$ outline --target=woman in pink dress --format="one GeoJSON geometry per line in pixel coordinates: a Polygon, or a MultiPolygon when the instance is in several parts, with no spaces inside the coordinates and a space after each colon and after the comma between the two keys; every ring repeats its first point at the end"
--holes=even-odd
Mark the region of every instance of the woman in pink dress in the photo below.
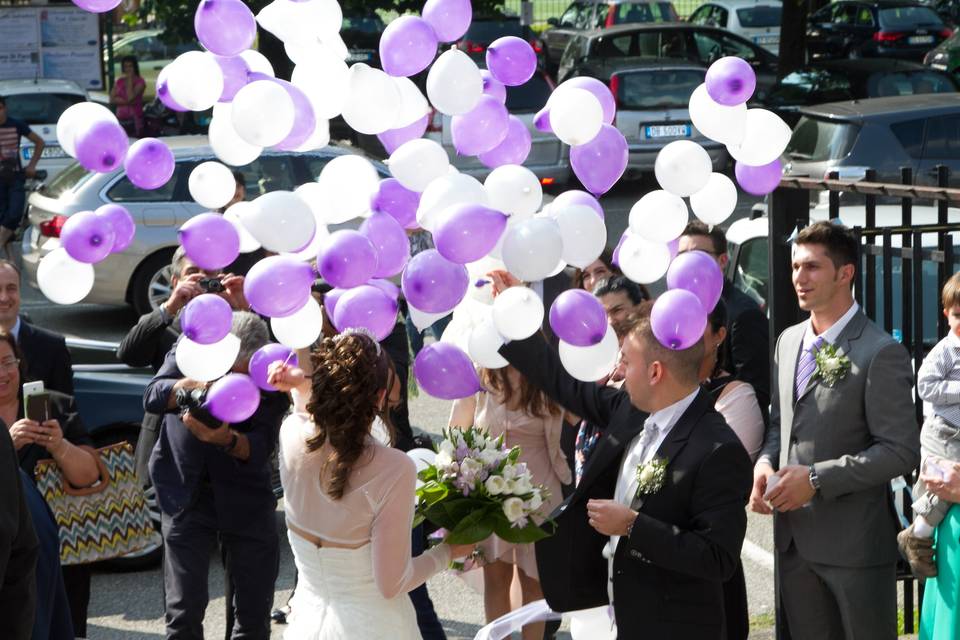
{"type": "Polygon", "coordinates": [[[135,56],[125,56],[121,62],[122,75],[116,81],[111,94],[111,102],[116,106],[116,116],[128,134],[137,137],[142,136],[144,123],[143,98],[146,86],[144,79],[140,75],[138,62],[135,56]]]}
{"type": "MultiPolygon", "coordinates": [[[[521,450],[520,461],[526,463],[535,484],[544,485],[549,493],[540,511],[547,516],[562,502],[561,485],[571,483],[571,472],[560,446],[563,411],[531,385],[512,366],[494,370],[481,369],[481,380],[485,390],[473,396],[454,402],[449,426],[484,428],[493,436],[505,435],[505,444],[509,447],[519,446],[521,450]]],[[[534,544],[508,544],[495,535],[478,545],[486,562],[483,568],[485,614],[488,622],[511,611],[510,588],[516,566],[518,570],[523,604],[543,598],[539,583],[534,544]]],[[[523,640],[540,640],[543,636],[543,622],[523,627],[523,640]]]]}

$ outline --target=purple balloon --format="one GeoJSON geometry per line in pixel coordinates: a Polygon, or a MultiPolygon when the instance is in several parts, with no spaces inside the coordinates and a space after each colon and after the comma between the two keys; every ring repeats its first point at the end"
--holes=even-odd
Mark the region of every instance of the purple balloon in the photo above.
{"type": "Polygon", "coordinates": [[[506,228],[507,218],[502,212],[476,204],[457,204],[444,210],[433,232],[434,243],[438,252],[445,258],[455,263],[465,264],[479,260],[488,254],[496,245],[506,228]]]}
{"type": "Polygon", "coordinates": [[[601,105],[603,113],[603,120],[605,124],[612,124],[616,114],[616,102],[612,93],[606,84],[596,78],[581,76],[563,82],[563,87],[568,87],[584,89],[592,94],[597,98],[601,105]]]}
{"type": "Polygon", "coordinates": [[[735,176],[740,187],[746,192],[756,196],[761,196],[771,193],[779,186],[783,173],[783,167],[780,159],[776,159],[767,165],[758,166],[746,165],[738,161],[735,165],[735,176]]]}
{"type": "Polygon", "coordinates": [[[723,275],[717,261],[710,255],[702,251],[688,251],[677,256],[672,261],[666,274],[667,289],[684,289],[696,295],[700,302],[703,310],[708,313],[712,311],[720,298],[724,282],[723,275]]]}
{"type": "Polygon", "coordinates": [[[478,159],[487,167],[493,169],[507,164],[521,165],[525,162],[532,148],[532,136],[526,125],[517,116],[509,115],[507,133],[501,143],[489,151],[478,155],[478,159]]]}
{"type": "Polygon", "coordinates": [[[194,22],[195,32],[199,40],[208,51],[220,56],[235,56],[252,46],[257,32],[257,21],[250,9],[240,0],[201,0],[195,13],[194,22]]]}
{"type": "Polygon", "coordinates": [[[278,79],[271,79],[281,85],[287,92],[293,102],[295,115],[293,127],[287,137],[275,146],[277,150],[294,151],[306,143],[314,133],[317,125],[317,121],[313,107],[310,101],[302,90],[286,81],[278,79]]]}
{"type": "Polygon", "coordinates": [[[136,230],[136,225],[131,215],[126,208],[115,204],[108,204],[100,207],[95,211],[96,215],[105,220],[114,232],[114,240],[112,244],[111,253],[116,253],[124,251],[132,243],[136,230]]]}
{"type": "Polygon", "coordinates": [[[240,55],[234,56],[214,56],[223,73],[224,83],[224,88],[218,102],[231,102],[239,90],[246,86],[250,72],[250,67],[240,55]]]}
{"type": "Polygon", "coordinates": [[[378,278],[389,277],[400,273],[410,258],[410,243],[404,228],[395,218],[385,213],[375,213],[361,224],[359,230],[373,245],[377,252],[377,266],[373,275],[378,278]]]}
{"type": "Polygon", "coordinates": [[[230,305],[223,297],[210,293],[199,295],[189,301],[180,314],[180,324],[183,335],[195,342],[206,345],[217,343],[229,334],[232,326],[232,309],[230,305]]]}
{"type": "Polygon", "coordinates": [[[483,93],[497,99],[500,103],[505,104],[507,95],[506,86],[494,77],[489,70],[483,68],[480,72],[483,82],[483,93]]]}
{"type": "Polygon", "coordinates": [[[534,115],[534,127],[539,131],[546,133],[553,133],[549,115],[549,109],[545,106],[534,115]]]}
{"type": "Polygon", "coordinates": [[[259,406],[260,400],[260,391],[250,376],[237,373],[230,373],[213,383],[210,387],[204,407],[217,419],[229,424],[241,423],[251,418],[259,406]]]}
{"type": "Polygon", "coordinates": [[[650,320],[652,330],[659,343],[672,350],[683,350],[689,348],[702,339],[707,322],[707,314],[696,295],[684,289],[671,289],[660,295],[652,307],[650,320]]]}
{"type": "Polygon", "coordinates": [[[167,79],[168,71],[168,67],[164,67],[157,76],[156,94],[164,105],[171,110],[181,112],[186,112],[190,110],[181,105],[174,99],[170,93],[167,79]]]}
{"type": "Polygon", "coordinates": [[[76,158],[85,169],[92,172],[107,173],[122,165],[129,149],[129,141],[126,133],[116,121],[104,120],[99,120],[87,126],[77,134],[75,141],[76,158]]]}
{"type": "Polygon", "coordinates": [[[180,242],[191,261],[204,270],[218,270],[232,263],[239,256],[240,239],[236,228],[230,221],[215,213],[203,213],[192,218],[182,225],[178,233],[180,242]]]}
{"type": "Polygon", "coordinates": [[[611,261],[614,266],[620,267],[620,260],[619,262],[620,251],[630,232],[625,231],[622,235],[612,253],[611,261]]]}
{"type": "Polygon", "coordinates": [[[597,199],[589,193],[579,190],[568,190],[557,197],[552,204],[558,207],[563,207],[571,205],[577,205],[588,206],[598,214],[601,219],[605,218],[604,212],[602,207],[597,199]]]}
{"type": "Polygon", "coordinates": [[[670,253],[670,257],[671,261],[676,258],[679,253],[679,243],[680,237],[674,239],[667,243],[667,247],[670,253]]]}
{"type": "Polygon", "coordinates": [[[371,196],[370,209],[376,213],[386,213],[392,216],[402,226],[407,229],[413,229],[419,226],[416,219],[416,213],[420,202],[421,194],[405,188],[399,181],[393,178],[387,178],[380,181],[378,188],[371,196]]]}
{"type": "Polygon", "coordinates": [[[335,314],[336,306],[340,298],[348,289],[335,288],[323,295],[323,302],[322,307],[331,323],[335,314]]]}
{"type": "Polygon", "coordinates": [[[131,182],[140,189],[149,190],[157,189],[165,185],[173,175],[175,168],[175,161],[173,153],[164,142],[155,138],[143,138],[133,143],[129,148],[124,161],[124,169],[131,182]]]}
{"type": "Polygon", "coordinates": [[[285,362],[292,367],[298,367],[299,363],[296,352],[284,345],[275,343],[270,343],[257,350],[250,359],[248,368],[250,377],[258,388],[268,392],[279,391],[276,387],[268,383],[269,369],[274,362],[285,362]]]}
{"type": "Polygon", "coordinates": [[[597,197],[609,191],[624,173],[629,159],[629,152],[626,140],[621,132],[611,125],[603,124],[599,134],[588,143],[572,147],[570,151],[571,165],[577,177],[586,188],[597,197]]]}
{"type": "Polygon", "coordinates": [[[590,346],[600,343],[604,338],[609,323],[604,307],[596,297],[583,289],[569,289],[558,296],[550,307],[549,321],[554,333],[562,340],[575,346],[590,346]]]}
{"type": "Polygon", "coordinates": [[[113,10],[123,1],[121,0],[72,0],[76,6],[89,12],[96,13],[101,13],[113,10]]]}
{"type": "Polygon", "coordinates": [[[481,389],[480,382],[473,364],[467,354],[454,345],[446,342],[436,342],[423,348],[415,359],[413,368],[415,377],[420,387],[431,396],[445,400],[454,400],[471,396],[481,389]]]}
{"type": "Polygon", "coordinates": [[[454,42],[460,39],[466,32],[472,20],[472,6],[470,0],[427,0],[423,7],[421,14],[424,20],[430,24],[440,42],[454,42]]]}
{"type": "Polygon", "coordinates": [[[325,241],[318,253],[317,262],[317,269],[322,278],[335,287],[350,288],[364,283],[373,277],[378,267],[377,250],[368,238],[358,231],[344,229],[334,232],[325,241]]]}
{"type": "Polygon", "coordinates": [[[509,114],[505,106],[496,99],[487,95],[482,95],[474,108],[466,114],[453,116],[451,122],[451,135],[454,146],[460,155],[476,155],[490,151],[502,142],[507,135],[509,122],[509,114]]]}
{"type": "Polygon", "coordinates": [[[742,59],[734,56],[729,56],[718,59],[709,66],[705,77],[706,91],[714,102],[727,106],[735,106],[747,102],[753,94],[756,87],[756,75],[749,63],[742,59]]]}
{"type": "Polygon", "coordinates": [[[392,76],[399,77],[406,77],[417,74],[427,68],[436,56],[438,41],[432,26],[422,18],[410,15],[404,15],[394,20],[387,25],[380,38],[379,49],[383,71],[392,76]]]}
{"type": "Polygon", "coordinates": [[[416,308],[427,313],[440,313],[453,309],[465,296],[469,282],[469,277],[466,267],[447,260],[435,249],[429,249],[418,254],[410,260],[402,275],[401,287],[407,301],[416,308]]]}
{"type": "Polygon", "coordinates": [[[506,86],[518,86],[522,85],[531,79],[536,71],[538,62],[536,54],[529,42],[515,36],[505,36],[497,39],[490,44],[486,52],[486,63],[491,75],[506,86]]]}
{"type": "Polygon", "coordinates": [[[315,272],[309,264],[290,256],[277,255],[264,258],[257,262],[250,270],[244,280],[244,295],[255,312],[270,317],[285,317],[290,315],[304,307],[311,295],[311,287],[315,280],[315,272]]]}
{"type": "Polygon", "coordinates": [[[430,113],[411,124],[401,128],[391,129],[377,135],[378,139],[384,147],[387,154],[390,155],[398,148],[408,141],[421,138],[426,131],[430,120],[430,113]]]}
{"type": "Polygon", "coordinates": [[[82,211],[69,216],[61,229],[60,238],[61,245],[72,258],[82,263],[96,263],[101,261],[110,254],[115,238],[115,232],[107,219],[97,215],[92,211],[82,211]]]}
{"type": "Polygon", "coordinates": [[[397,320],[398,306],[397,300],[377,287],[368,285],[362,285],[345,291],[340,298],[335,308],[332,321],[337,330],[342,331],[351,327],[362,327],[371,331],[376,337],[378,341],[382,341],[392,332],[397,320]]]}
{"type": "Polygon", "coordinates": [[[395,300],[398,300],[400,293],[400,289],[397,285],[390,281],[385,279],[372,279],[368,284],[381,290],[395,300]]]}

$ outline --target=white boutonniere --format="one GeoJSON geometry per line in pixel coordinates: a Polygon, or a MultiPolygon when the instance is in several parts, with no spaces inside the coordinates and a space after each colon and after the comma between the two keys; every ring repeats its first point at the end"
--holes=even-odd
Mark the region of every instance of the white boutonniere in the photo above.
{"type": "Polygon", "coordinates": [[[836,346],[830,344],[826,344],[817,351],[815,356],[816,366],[814,373],[814,377],[819,377],[823,384],[828,387],[832,387],[838,382],[844,378],[850,370],[851,364],[849,358],[840,352],[836,346]]]}
{"type": "Polygon", "coordinates": [[[658,492],[662,487],[665,480],[666,471],[668,463],[668,459],[663,457],[655,457],[647,463],[638,465],[636,470],[637,488],[635,495],[635,500],[643,495],[649,495],[658,492]]]}

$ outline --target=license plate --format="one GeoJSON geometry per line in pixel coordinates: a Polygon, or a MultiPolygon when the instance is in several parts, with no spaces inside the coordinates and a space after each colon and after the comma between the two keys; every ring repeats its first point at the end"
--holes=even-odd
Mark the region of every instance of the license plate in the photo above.
{"type": "Polygon", "coordinates": [[[934,42],[934,37],[930,35],[925,36],[914,36],[908,38],[908,43],[917,45],[922,44],[930,44],[934,42]]]}
{"type": "MultiPolygon", "coordinates": [[[[67,155],[60,146],[46,146],[43,151],[41,157],[42,159],[61,158],[67,157],[67,155]]],[[[22,150],[22,156],[24,160],[28,161],[33,157],[34,147],[30,147],[24,147],[22,150]]]]}
{"type": "Polygon", "coordinates": [[[778,44],[780,39],[778,35],[763,35],[754,37],[754,42],[759,45],[770,44],[778,44]]]}
{"type": "Polygon", "coordinates": [[[646,138],[684,137],[691,137],[691,129],[690,125],[657,125],[655,126],[646,126],[644,129],[646,138]]]}
{"type": "Polygon", "coordinates": [[[941,71],[946,71],[947,69],[947,65],[943,64],[930,64],[930,67],[941,71]]]}
{"type": "Polygon", "coordinates": [[[348,56],[347,61],[348,63],[365,62],[372,60],[373,56],[373,52],[351,52],[348,56]]]}

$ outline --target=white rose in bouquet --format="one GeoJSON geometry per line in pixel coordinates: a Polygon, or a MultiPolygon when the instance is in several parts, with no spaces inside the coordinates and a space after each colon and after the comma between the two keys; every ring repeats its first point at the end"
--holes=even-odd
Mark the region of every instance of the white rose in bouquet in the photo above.
{"type": "Polygon", "coordinates": [[[448,454],[452,457],[455,452],[455,448],[452,442],[447,439],[441,441],[439,448],[439,452],[448,454]]]}
{"type": "Polygon", "coordinates": [[[507,480],[513,480],[517,474],[517,470],[516,465],[510,464],[506,464],[502,472],[503,477],[507,480]]]}
{"type": "Polygon", "coordinates": [[[534,491],[532,496],[527,502],[527,507],[528,511],[537,511],[541,507],[543,503],[542,498],[539,491],[534,491]]]}
{"type": "Polygon", "coordinates": [[[454,461],[451,453],[444,451],[441,445],[441,451],[435,456],[434,464],[438,469],[446,471],[454,461]]]}
{"type": "Polygon", "coordinates": [[[513,482],[513,488],[512,493],[516,495],[525,495],[529,493],[533,490],[533,486],[530,480],[530,477],[527,473],[516,478],[513,482]]]}
{"type": "Polygon", "coordinates": [[[505,492],[506,486],[506,481],[501,476],[493,475],[488,477],[485,483],[486,490],[491,495],[499,495],[505,492]]]}
{"type": "Polygon", "coordinates": [[[483,468],[483,465],[478,461],[472,458],[465,458],[460,465],[461,474],[473,476],[478,475],[483,468]]]}
{"type": "Polygon", "coordinates": [[[504,479],[504,489],[503,494],[515,494],[514,487],[514,481],[511,479],[504,479]]]}
{"type": "Polygon", "coordinates": [[[500,461],[501,455],[499,451],[500,450],[488,448],[480,452],[480,459],[485,466],[494,466],[500,461]]]}
{"type": "Polygon", "coordinates": [[[515,498],[509,498],[503,502],[503,510],[509,522],[513,523],[518,521],[525,516],[524,515],[523,501],[521,499],[513,497],[515,498]]]}

